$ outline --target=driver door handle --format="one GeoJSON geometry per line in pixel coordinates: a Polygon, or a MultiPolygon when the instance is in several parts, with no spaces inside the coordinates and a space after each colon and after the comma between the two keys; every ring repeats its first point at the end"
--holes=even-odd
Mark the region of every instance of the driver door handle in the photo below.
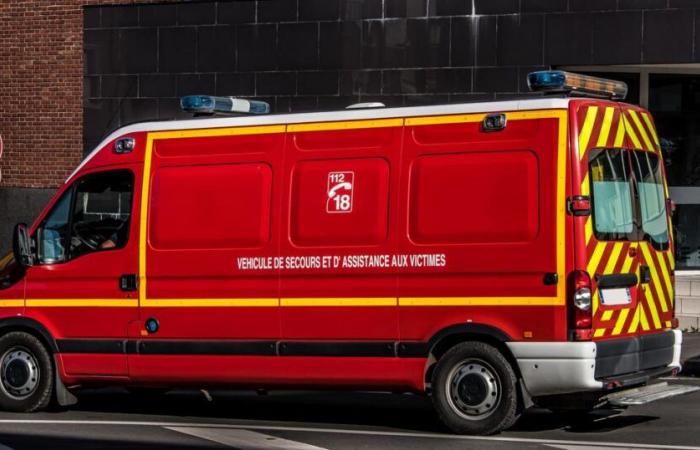
{"type": "Polygon", "coordinates": [[[120,277],[119,287],[121,291],[128,292],[135,292],[138,288],[138,280],[137,275],[133,274],[125,274],[120,277]]]}

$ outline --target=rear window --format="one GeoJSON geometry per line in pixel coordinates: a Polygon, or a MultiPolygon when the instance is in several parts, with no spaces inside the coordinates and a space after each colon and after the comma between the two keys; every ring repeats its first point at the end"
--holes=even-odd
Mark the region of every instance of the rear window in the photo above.
{"type": "Polygon", "coordinates": [[[591,152],[590,167],[590,175],[593,204],[593,218],[596,237],[600,240],[633,240],[634,222],[633,207],[629,168],[625,152],[620,150],[604,149],[591,152]]]}
{"type": "Polygon", "coordinates": [[[664,247],[669,244],[669,237],[664,184],[659,156],[648,152],[632,151],[633,163],[639,194],[641,225],[645,238],[657,246],[664,247]]]}

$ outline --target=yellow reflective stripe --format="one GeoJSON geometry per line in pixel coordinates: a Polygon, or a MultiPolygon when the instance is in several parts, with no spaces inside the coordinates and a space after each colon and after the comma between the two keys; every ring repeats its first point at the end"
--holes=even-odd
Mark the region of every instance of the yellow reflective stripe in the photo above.
{"type": "Polygon", "coordinates": [[[588,148],[588,144],[591,136],[597,114],[598,108],[597,106],[590,106],[587,110],[583,125],[580,131],[579,138],[579,156],[582,160],[586,154],[588,148]]]}
{"type": "Polygon", "coordinates": [[[291,124],[286,127],[288,132],[300,132],[321,131],[344,130],[363,129],[387,127],[402,127],[405,119],[399,118],[397,119],[360,120],[354,121],[326,122],[298,124],[291,124]]]}
{"type": "Polygon", "coordinates": [[[604,321],[608,321],[612,318],[613,312],[612,310],[606,310],[602,315],[601,320],[604,321]]]}
{"type": "Polygon", "coordinates": [[[613,247],[612,251],[605,267],[603,274],[608,274],[612,273],[617,262],[623,246],[623,243],[619,242],[616,242],[613,247]]]}
{"type": "Polygon", "coordinates": [[[583,179],[581,186],[581,195],[586,196],[590,194],[589,172],[587,172],[583,179]]]}
{"type": "Polygon", "coordinates": [[[25,305],[25,301],[21,299],[3,299],[1,300],[0,301],[0,307],[24,307],[25,305]]]}
{"type": "Polygon", "coordinates": [[[399,299],[399,306],[515,306],[520,305],[543,306],[555,306],[564,304],[559,297],[403,297],[399,299]]]}
{"type": "Polygon", "coordinates": [[[612,332],[613,335],[619,335],[621,332],[623,328],[630,311],[629,309],[622,309],[619,316],[615,326],[612,332]]]}
{"type": "Polygon", "coordinates": [[[585,229],[585,242],[587,246],[593,234],[593,229],[592,220],[590,216],[586,219],[584,231],[585,229]]]}
{"type": "Polygon", "coordinates": [[[622,113],[621,112],[618,122],[617,132],[615,137],[613,147],[617,148],[621,147],[624,141],[625,133],[625,121],[622,113]]]}
{"type": "MultiPolygon", "coordinates": [[[[410,117],[406,118],[404,124],[407,126],[415,126],[436,125],[462,123],[476,122],[480,122],[491,113],[474,113],[470,114],[461,114],[442,116],[434,116],[410,117]]],[[[507,120],[521,120],[528,119],[557,118],[560,114],[565,118],[566,110],[535,110],[531,111],[527,111],[505,112],[507,120]]]]}
{"type": "Polygon", "coordinates": [[[282,298],[279,304],[284,307],[310,307],[333,306],[343,307],[346,306],[358,307],[363,306],[397,306],[397,298],[393,297],[383,297],[381,298],[282,298]]]}
{"type": "MultiPolygon", "coordinates": [[[[621,271],[622,273],[626,273],[630,271],[631,266],[634,261],[635,257],[630,257],[629,254],[625,255],[625,260],[622,267],[621,271]]],[[[631,244],[629,248],[636,248],[636,244],[631,244]]]]}
{"type": "Polygon", "coordinates": [[[621,117],[624,122],[627,135],[629,136],[632,141],[634,148],[638,149],[642,149],[642,145],[633,129],[629,121],[626,117],[624,113],[623,114],[622,112],[621,117]]]}
{"type": "Polygon", "coordinates": [[[607,147],[608,138],[610,133],[615,107],[606,107],[601,127],[599,136],[597,142],[597,147],[607,147]]]}
{"type": "Polygon", "coordinates": [[[667,312],[668,308],[666,299],[662,289],[662,285],[653,260],[650,253],[648,246],[644,244],[640,244],[639,248],[641,248],[648,266],[651,274],[652,280],[656,288],[657,295],[663,312],[667,312]]]}
{"type": "MultiPolygon", "coordinates": [[[[659,262],[659,266],[661,267],[661,273],[660,275],[663,280],[670,298],[668,299],[669,303],[673,301],[674,295],[673,286],[671,282],[670,276],[664,256],[661,252],[657,252],[657,258],[659,262]]],[[[652,249],[651,251],[657,251],[652,249]]]]}
{"type": "Polygon", "coordinates": [[[647,125],[649,130],[655,143],[657,148],[661,145],[660,144],[659,139],[654,126],[652,122],[651,121],[649,114],[645,112],[644,112],[642,113],[641,114],[643,119],[647,125]]]}
{"type": "Polygon", "coordinates": [[[276,298],[260,298],[242,299],[209,298],[191,299],[153,299],[149,298],[140,305],[144,307],[279,307],[279,300],[276,298]]]}
{"type": "Polygon", "coordinates": [[[594,337],[598,338],[603,336],[605,332],[605,329],[596,329],[594,333],[594,337]]]}
{"type": "Polygon", "coordinates": [[[632,321],[628,330],[628,333],[635,333],[637,330],[639,326],[640,321],[639,306],[638,306],[635,311],[632,321]]]}
{"type": "Polygon", "coordinates": [[[589,261],[587,269],[588,273],[592,276],[594,275],[605,249],[606,243],[597,243],[593,253],[589,261]]]}
{"type": "Polygon", "coordinates": [[[138,307],[138,299],[26,299],[26,307],[138,307]]]}
{"type": "Polygon", "coordinates": [[[638,312],[643,332],[644,331],[648,331],[650,328],[650,326],[643,308],[641,304],[638,307],[638,312]]]}
{"type": "Polygon", "coordinates": [[[661,325],[659,316],[658,311],[655,304],[649,288],[645,288],[645,296],[651,317],[654,324],[655,328],[661,328],[661,325]]]}
{"type": "Polygon", "coordinates": [[[635,110],[629,110],[629,113],[633,121],[637,127],[642,138],[646,146],[646,149],[654,152],[655,148],[647,134],[635,110]]]}
{"type": "Polygon", "coordinates": [[[263,134],[277,134],[286,132],[286,125],[268,125],[264,126],[251,126],[219,128],[185,130],[161,131],[149,133],[149,138],[154,140],[165,139],[195,138],[208,137],[214,137],[263,134]]]}

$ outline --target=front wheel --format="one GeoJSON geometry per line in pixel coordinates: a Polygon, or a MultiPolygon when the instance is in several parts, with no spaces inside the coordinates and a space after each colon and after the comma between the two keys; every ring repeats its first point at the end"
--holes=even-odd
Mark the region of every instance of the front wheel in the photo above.
{"type": "Polygon", "coordinates": [[[495,347],[479,342],[465,342],[457,345],[448,351],[437,363],[432,379],[433,395],[433,403],[442,421],[453,431],[460,434],[485,435],[497,433],[509,427],[517,420],[518,400],[516,384],[517,378],[511,366],[505,358],[495,347]]]}
{"type": "Polygon", "coordinates": [[[50,354],[45,347],[36,337],[24,332],[12,332],[0,337],[0,409],[13,412],[32,412],[46,408],[50,402],[53,391],[54,372],[50,354]]]}

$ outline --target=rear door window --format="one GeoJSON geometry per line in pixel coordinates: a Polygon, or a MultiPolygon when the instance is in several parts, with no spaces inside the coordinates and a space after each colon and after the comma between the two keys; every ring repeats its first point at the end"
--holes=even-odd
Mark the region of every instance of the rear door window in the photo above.
{"type": "Polygon", "coordinates": [[[635,175],[639,198],[639,204],[641,219],[641,227],[645,240],[649,241],[658,249],[668,249],[669,239],[668,224],[666,210],[665,190],[663,182],[663,176],[659,157],[649,152],[639,151],[631,152],[633,170],[635,175]]]}
{"type": "Polygon", "coordinates": [[[631,176],[626,151],[613,149],[603,149],[601,150],[592,150],[590,158],[590,173],[593,208],[593,220],[595,233],[598,240],[632,240],[635,231],[631,176]]]}

